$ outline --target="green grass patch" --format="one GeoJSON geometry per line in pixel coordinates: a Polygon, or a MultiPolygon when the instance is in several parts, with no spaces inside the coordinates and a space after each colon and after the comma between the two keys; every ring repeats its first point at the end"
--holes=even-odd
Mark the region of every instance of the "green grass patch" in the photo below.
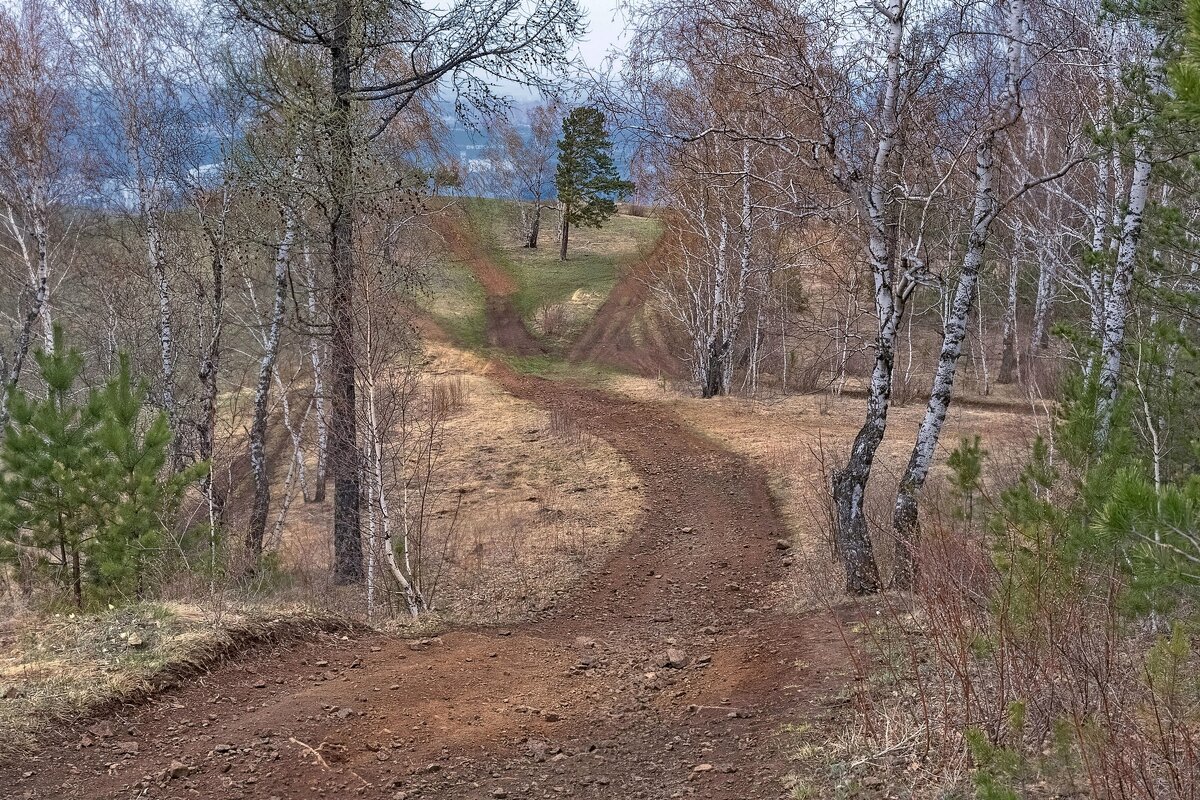
{"type": "Polygon", "coordinates": [[[517,285],[514,305],[535,332],[546,338],[569,339],[587,324],[620,277],[622,268],[634,262],[652,247],[662,231],[659,222],[652,218],[616,215],[600,229],[572,229],[567,262],[559,261],[555,230],[557,216],[552,211],[544,212],[540,245],[535,249],[525,248],[518,228],[519,212],[513,203],[501,200],[476,198],[464,201],[464,208],[476,234],[494,261],[512,276],[517,285]],[[540,331],[546,309],[563,305],[567,317],[564,330],[547,333],[540,331]]]}
{"type": "Polygon", "coordinates": [[[447,258],[430,277],[429,284],[418,296],[418,302],[451,337],[455,342],[465,347],[479,349],[486,345],[485,291],[467,266],[447,258]]]}

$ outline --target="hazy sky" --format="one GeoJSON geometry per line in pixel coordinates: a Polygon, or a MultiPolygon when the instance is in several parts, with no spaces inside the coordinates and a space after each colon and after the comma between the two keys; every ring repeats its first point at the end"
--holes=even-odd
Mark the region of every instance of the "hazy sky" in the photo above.
{"type": "Polygon", "coordinates": [[[619,43],[624,25],[617,10],[618,0],[581,0],[581,4],[587,12],[589,32],[585,41],[580,43],[579,50],[586,64],[590,67],[599,67],[612,45],[619,43]]]}

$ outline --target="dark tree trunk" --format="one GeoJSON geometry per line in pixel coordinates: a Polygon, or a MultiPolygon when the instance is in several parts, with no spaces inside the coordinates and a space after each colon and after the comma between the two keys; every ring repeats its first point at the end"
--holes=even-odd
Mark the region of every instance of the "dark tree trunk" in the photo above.
{"type": "Polygon", "coordinates": [[[866,490],[875,451],[882,439],[886,424],[884,416],[870,415],[857,436],[847,466],[834,472],[832,479],[835,531],[835,543],[845,570],[847,591],[858,596],[879,592],[881,585],[865,515],[866,490]]]}
{"type": "Polygon", "coordinates": [[[714,341],[709,349],[708,357],[705,367],[704,378],[702,386],[702,398],[708,399],[724,393],[725,357],[728,347],[728,342],[720,343],[714,341]]]}
{"type": "Polygon", "coordinates": [[[1004,339],[1002,357],[997,380],[997,384],[1010,384],[1014,382],[1017,371],[1017,355],[1015,343],[1015,335],[1008,336],[1004,339]]]}
{"type": "Polygon", "coordinates": [[[906,296],[901,292],[889,305],[888,321],[876,339],[876,357],[868,397],[866,421],[856,436],[846,466],[833,472],[831,482],[835,544],[844,566],[847,591],[858,596],[880,591],[881,583],[865,514],[866,492],[875,454],[885,434],[890,403],[894,358],[895,335],[902,319],[906,296]]]}
{"type": "Polygon", "coordinates": [[[538,241],[540,230],[541,205],[539,204],[535,208],[533,217],[526,245],[527,248],[536,249],[538,245],[538,241]]]}
{"type": "Polygon", "coordinates": [[[569,234],[568,209],[564,209],[561,230],[560,260],[565,262],[567,255],[569,234]]]}
{"type": "Polygon", "coordinates": [[[73,582],[75,603],[77,608],[82,610],[83,606],[83,600],[81,571],[80,554],[78,549],[74,549],[72,553],[72,576],[73,582]]]}
{"type": "Polygon", "coordinates": [[[1018,289],[1019,261],[1015,253],[1010,262],[1008,297],[1002,332],[1003,352],[997,380],[998,384],[1010,384],[1015,380],[1018,368],[1016,338],[1016,320],[1018,289]]]}
{"type": "Polygon", "coordinates": [[[201,415],[197,425],[198,451],[199,459],[210,464],[201,480],[201,490],[206,502],[211,506],[213,521],[219,521],[223,515],[225,498],[224,493],[215,483],[212,466],[215,448],[216,409],[217,403],[221,340],[223,328],[224,276],[223,255],[214,241],[212,263],[213,284],[212,305],[213,320],[208,343],[202,359],[198,376],[201,387],[201,415]]]}
{"type": "Polygon", "coordinates": [[[334,482],[334,575],[339,582],[358,582],[363,578],[362,548],[360,533],[359,461],[357,445],[355,386],[356,369],[354,347],[354,284],[355,280],[353,138],[351,111],[352,74],[350,43],[351,31],[351,8],[348,0],[339,0],[336,6],[334,43],[330,50],[334,108],[330,123],[330,143],[332,151],[331,256],[332,287],[331,308],[331,408],[329,454],[329,469],[334,482]]]}

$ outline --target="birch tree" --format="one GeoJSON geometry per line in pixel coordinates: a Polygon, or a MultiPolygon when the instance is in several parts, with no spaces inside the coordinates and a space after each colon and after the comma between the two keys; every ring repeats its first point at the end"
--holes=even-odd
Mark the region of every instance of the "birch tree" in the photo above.
{"type": "Polygon", "coordinates": [[[484,152],[491,164],[487,181],[492,191],[514,201],[520,209],[522,240],[526,248],[538,248],[543,211],[553,208],[553,181],[557,139],[561,126],[561,112],[557,103],[550,100],[528,110],[524,119],[525,134],[502,114],[490,125],[489,147],[484,152]]]}
{"type": "Polygon", "coordinates": [[[87,162],[71,138],[79,132],[77,103],[73,89],[76,61],[65,24],[56,8],[42,0],[26,0],[15,7],[0,9],[0,141],[5,157],[0,160],[0,246],[13,307],[4,311],[12,328],[12,339],[0,353],[0,424],[8,419],[8,394],[19,382],[32,345],[39,337],[46,351],[53,351],[52,289],[70,263],[77,225],[68,207],[78,198],[87,162]]]}
{"type": "Polygon", "coordinates": [[[993,224],[1003,205],[997,184],[997,158],[1004,134],[1018,123],[1023,108],[1022,85],[1026,76],[1025,53],[1029,43],[1029,22],[1025,0],[1008,0],[1003,8],[1001,21],[980,20],[974,27],[985,32],[979,56],[984,72],[978,80],[985,87],[995,82],[1002,87],[994,100],[986,95],[972,115],[981,121],[975,134],[972,214],[950,311],[944,322],[944,333],[927,408],[919,426],[913,450],[899,484],[893,518],[896,552],[893,581],[898,588],[912,588],[916,575],[916,540],[918,528],[918,497],[933,461],[938,440],[952,399],[957,366],[968,329],[968,323],[993,224]],[[987,50],[1004,50],[1002,80],[993,81],[987,71],[987,50]],[[994,26],[988,35],[989,23],[994,26]]]}

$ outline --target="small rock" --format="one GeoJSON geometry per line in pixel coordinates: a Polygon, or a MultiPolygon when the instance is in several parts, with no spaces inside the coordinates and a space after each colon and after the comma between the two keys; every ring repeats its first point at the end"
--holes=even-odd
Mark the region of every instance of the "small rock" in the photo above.
{"type": "Polygon", "coordinates": [[[501,800],[508,797],[508,792],[501,788],[495,788],[491,793],[491,797],[501,800]]]}
{"type": "Polygon", "coordinates": [[[187,775],[189,771],[188,765],[178,760],[173,760],[167,769],[166,773],[169,779],[175,779],[183,777],[187,775]]]}
{"type": "Polygon", "coordinates": [[[135,741],[130,741],[126,742],[118,742],[115,746],[117,753],[124,755],[134,755],[138,753],[139,749],[139,744],[135,741]]]}
{"type": "Polygon", "coordinates": [[[776,541],[777,549],[786,551],[791,549],[792,545],[790,541],[781,538],[776,541]]]}
{"type": "Polygon", "coordinates": [[[708,763],[703,763],[696,765],[693,769],[693,773],[702,773],[711,771],[715,768],[712,764],[708,763]]]}
{"type": "Polygon", "coordinates": [[[677,648],[668,648],[658,662],[662,666],[674,669],[682,669],[687,666],[690,660],[685,651],[677,648]]]}
{"type": "Polygon", "coordinates": [[[146,644],[143,638],[139,633],[135,631],[128,636],[125,641],[127,647],[132,648],[138,648],[146,644]]]}

